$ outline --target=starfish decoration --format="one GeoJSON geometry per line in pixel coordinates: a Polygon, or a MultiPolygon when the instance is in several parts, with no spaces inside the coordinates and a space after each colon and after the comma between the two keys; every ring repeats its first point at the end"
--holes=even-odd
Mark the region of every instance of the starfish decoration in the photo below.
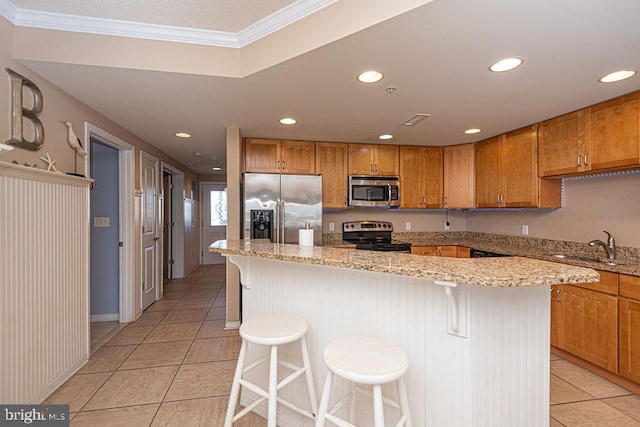
{"type": "Polygon", "coordinates": [[[40,157],[40,159],[44,161],[47,165],[48,166],[47,171],[52,171],[57,172],[57,170],[54,165],[56,162],[56,161],[51,159],[49,153],[46,153],[46,158],[44,157],[40,157]]]}

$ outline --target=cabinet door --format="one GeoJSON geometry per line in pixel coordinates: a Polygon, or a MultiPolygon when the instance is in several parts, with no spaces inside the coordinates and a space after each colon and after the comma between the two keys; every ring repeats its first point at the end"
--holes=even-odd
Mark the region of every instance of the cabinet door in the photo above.
{"type": "Polygon", "coordinates": [[[501,204],[501,177],[502,173],[501,168],[501,137],[497,137],[477,143],[476,147],[476,204],[478,208],[499,207],[501,204]]]}
{"type": "Polygon", "coordinates": [[[471,249],[470,247],[458,246],[457,245],[457,250],[456,257],[459,258],[470,258],[471,249]]]}
{"type": "Polygon", "coordinates": [[[557,285],[551,286],[551,322],[550,341],[551,345],[561,348],[564,348],[564,318],[562,301],[559,296],[565,286],[557,285]]]}
{"type": "Polygon", "coordinates": [[[382,176],[399,176],[399,146],[385,145],[376,145],[374,168],[374,174],[382,176]]]}
{"type": "Polygon", "coordinates": [[[424,193],[423,186],[425,180],[424,175],[424,163],[422,147],[414,146],[402,146],[400,149],[400,208],[420,208],[424,207],[423,202],[424,193]]]}
{"type": "MultiPolygon", "coordinates": [[[[423,167],[422,173],[423,183],[423,208],[443,208],[443,147],[422,147],[423,167]]],[[[401,186],[403,185],[401,179],[401,186]]]]}
{"type": "Polygon", "coordinates": [[[339,208],[346,209],[347,205],[347,167],[348,145],[340,143],[316,143],[316,172],[322,174],[323,192],[323,208],[339,208]]]}
{"type": "Polygon", "coordinates": [[[444,148],[444,207],[452,209],[463,208],[473,208],[475,204],[475,144],[464,144],[462,145],[449,146],[444,148]]]}
{"type": "Polygon", "coordinates": [[[439,247],[437,246],[412,246],[411,249],[411,254],[430,256],[439,256],[439,247]]]}
{"type": "Polygon", "coordinates": [[[640,92],[636,92],[591,107],[592,114],[591,121],[591,147],[589,161],[592,170],[640,165],[640,92]]]}
{"type": "Polygon", "coordinates": [[[457,258],[458,256],[458,247],[456,246],[440,246],[439,250],[440,256],[445,257],[450,257],[457,258]]]}
{"type": "Polygon", "coordinates": [[[562,306],[564,321],[564,341],[560,347],[581,358],[615,373],[618,371],[618,298],[614,296],[566,285],[557,297],[562,306]]]}
{"type": "Polygon", "coordinates": [[[503,167],[502,187],[503,203],[505,207],[536,207],[538,203],[538,179],[537,156],[537,127],[534,126],[505,134],[503,141],[503,151],[502,155],[503,167]]]}
{"type": "Polygon", "coordinates": [[[374,166],[373,162],[374,154],[373,155],[374,147],[375,146],[362,144],[349,144],[348,167],[349,174],[369,175],[374,173],[374,166]]]}
{"type": "Polygon", "coordinates": [[[590,123],[591,113],[590,109],[584,109],[546,121],[539,125],[539,175],[543,177],[578,173],[584,168],[584,155],[587,147],[590,143],[590,136],[591,128],[590,123]]]}
{"type": "Polygon", "coordinates": [[[619,372],[620,375],[640,384],[640,301],[624,298],[620,298],[619,317],[619,363],[620,361],[619,372]]]}
{"type": "Polygon", "coordinates": [[[286,174],[315,174],[315,143],[308,141],[288,141],[282,141],[281,156],[281,173],[286,174]]]}
{"type": "Polygon", "coordinates": [[[245,139],[245,166],[246,172],[271,173],[280,173],[281,149],[281,142],[278,140],[252,139],[245,139]]]}

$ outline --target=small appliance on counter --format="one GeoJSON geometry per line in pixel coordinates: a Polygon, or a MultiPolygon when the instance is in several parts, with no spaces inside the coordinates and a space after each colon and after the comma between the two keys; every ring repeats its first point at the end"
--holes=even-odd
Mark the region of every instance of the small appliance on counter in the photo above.
{"type": "Polygon", "coordinates": [[[313,245],[322,246],[322,175],[297,175],[246,173],[243,176],[243,194],[244,208],[243,239],[268,239],[272,242],[276,243],[299,244],[299,230],[308,228],[313,231],[314,240],[313,245]]]}
{"type": "Polygon", "coordinates": [[[411,244],[406,242],[397,241],[392,239],[393,226],[391,222],[377,221],[355,221],[343,223],[343,240],[347,241],[356,245],[356,249],[362,250],[404,252],[410,253],[411,249],[411,244]]]}

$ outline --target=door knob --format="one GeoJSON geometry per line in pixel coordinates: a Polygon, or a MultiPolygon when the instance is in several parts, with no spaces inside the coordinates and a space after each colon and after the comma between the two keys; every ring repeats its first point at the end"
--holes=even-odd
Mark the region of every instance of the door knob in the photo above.
{"type": "Polygon", "coordinates": [[[153,240],[156,241],[158,241],[160,238],[158,236],[154,236],[153,240]]]}

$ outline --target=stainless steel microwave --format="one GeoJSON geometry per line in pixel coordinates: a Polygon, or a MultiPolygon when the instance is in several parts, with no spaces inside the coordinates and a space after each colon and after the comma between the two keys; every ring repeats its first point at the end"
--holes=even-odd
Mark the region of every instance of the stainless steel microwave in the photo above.
{"type": "Polygon", "coordinates": [[[349,197],[349,206],[384,207],[398,207],[400,203],[399,197],[400,193],[400,181],[398,176],[377,176],[349,175],[348,181],[349,197]]]}

